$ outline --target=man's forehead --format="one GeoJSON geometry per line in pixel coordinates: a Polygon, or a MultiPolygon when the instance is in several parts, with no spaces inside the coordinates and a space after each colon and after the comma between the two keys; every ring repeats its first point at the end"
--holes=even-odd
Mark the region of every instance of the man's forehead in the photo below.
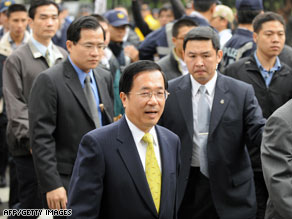
{"type": "Polygon", "coordinates": [[[23,15],[28,16],[28,13],[24,11],[17,11],[10,13],[10,17],[14,17],[12,16],[17,17],[23,15]]]}
{"type": "Polygon", "coordinates": [[[53,14],[54,15],[58,15],[58,10],[56,6],[52,4],[48,5],[43,5],[36,8],[36,14],[43,15],[49,15],[53,14]]]}

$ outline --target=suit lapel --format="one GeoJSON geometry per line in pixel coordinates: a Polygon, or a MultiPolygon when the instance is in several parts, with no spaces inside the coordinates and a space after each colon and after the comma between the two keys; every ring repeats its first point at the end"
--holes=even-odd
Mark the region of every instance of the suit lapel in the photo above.
{"type": "Polygon", "coordinates": [[[215,89],[215,93],[213,103],[210,121],[209,136],[211,136],[214,131],[219,123],[220,120],[229,103],[230,99],[226,94],[226,93],[228,90],[227,86],[226,86],[224,78],[218,73],[218,76],[215,89]]]}
{"type": "Polygon", "coordinates": [[[175,94],[177,97],[178,104],[181,112],[176,112],[182,114],[186,123],[188,132],[192,139],[193,133],[193,119],[192,100],[192,91],[191,86],[190,75],[188,74],[184,76],[180,82],[176,91],[175,90],[175,94]]]}
{"type": "Polygon", "coordinates": [[[159,213],[160,215],[164,215],[164,211],[168,209],[167,208],[166,206],[168,201],[167,200],[169,189],[173,189],[171,188],[170,187],[170,183],[171,169],[168,167],[174,166],[170,163],[173,162],[169,157],[170,151],[169,153],[169,148],[171,148],[168,144],[167,136],[166,136],[161,132],[160,131],[159,127],[156,126],[156,130],[159,144],[160,148],[162,175],[161,195],[160,204],[160,209],[159,213]]]}
{"type": "Polygon", "coordinates": [[[117,122],[121,123],[119,124],[117,140],[119,143],[118,151],[127,169],[128,170],[135,185],[142,198],[145,202],[149,208],[152,213],[157,217],[157,212],[154,204],[146,177],[145,172],[140,159],[134,140],[131,132],[126,121],[125,117],[123,117],[117,122]]]}
{"type": "Polygon", "coordinates": [[[65,71],[64,73],[65,77],[65,82],[70,89],[71,91],[87,114],[91,119],[94,124],[90,111],[85,95],[81,86],[81,84],[77,74],[70,62],[68,58],[64,61],[65,71]]]}
{"type": "Polygon", "coordinates": [[[112,119],[108,111],[107,107],[110,106],[108,103],[109,100],[108,99],[105,95],[108,91],[106,86],[106,82],[98,73],[98,68],[94,69],[93,68],[93,72],[98,89],[99,96],[101,100],[101,104],[102,102],[104,106],[104,111],[106,115],[108,118],[108,120],[112,122],[112,119]]]}

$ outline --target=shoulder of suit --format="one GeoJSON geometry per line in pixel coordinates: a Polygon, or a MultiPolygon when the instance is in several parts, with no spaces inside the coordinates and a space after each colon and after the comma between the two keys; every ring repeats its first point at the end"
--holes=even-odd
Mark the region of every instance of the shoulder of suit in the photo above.
{"type": "Polygon", "coordinates": [[[163,133],[164,134],[169,135],[166,137],[170,138],[172,137],[175,138],[179,138],[175,133],[164,127],[159,125],[156,125],[156,127],[158,130],[159,131],[163,133]]]}
{"type": "Polygon", "coordinates": [[[24,56],[25,58],[26,62],[29,57],[28,54],[32,54],[30,49],[28,43],[25,44],[20,46],[9,55],[8,58],[13,59],[17,58],[22,59],[24,56]]]}
{"type": "Polygon", "coordinates": [[[235,90],[242,89],[249,89],[253,86],[243,81],[235,79],[231,77],[224,75],[220,74],[220,76],[216,79],[219,80],[224,80],[222,84],[224,84],[224,85],[229,87],[230,88],[234,88],[235,90]]]}
{"type": "Polygon", "coordinates": [[[268,120],[269,120],[276,117],[281,118],[283,120],[284,120],[291,125],[292,121],[291,113],[292,109],[292,100],[290,100],[287,102],[279,108],[270,116],[268,120]]]}
{"type": "Polygon", "coordinates": [[[158,65],[165,65],[170,62],[170,54],[167,55],[163,57],[159,60],[157,62],[158,65]]]}
{"type": "Polygon", "coordinates": [[[107,78],[110,77],[111,77],[111,72],[108,70],[104,68],[98,66],[93,70],[97,72],[96,73],[102,76],[107,78]]]}
{"type": "Polygon", "coordinates": [[[185,74],[187,75],[183,75],[175,78],[169,81],[168,82],[168,87],[170,88],[174,88],[178,86],[181,82],[182,81],[190,81],[190,74],[185,74]]]}

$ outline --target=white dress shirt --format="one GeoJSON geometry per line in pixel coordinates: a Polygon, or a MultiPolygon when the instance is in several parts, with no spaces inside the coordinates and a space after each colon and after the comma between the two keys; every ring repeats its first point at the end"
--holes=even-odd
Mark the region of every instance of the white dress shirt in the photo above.
{"type": "MultiPolygon", "coordinates": [[[[193,125],[194,129],[193,140],[193,144],[192,159],[191,166],[197,167],[200,166],[199,157],[199,141],[198,132],[196,128],[197,126],[198,128],[198,117],[197,119],[198,113],[198,102],[201,96],[200,92],[198,92],[201,85],[201,84],[196,81],[193,77],[194,76],[190,75],[191,79],[192,89],[192,98],[193,118],[193,125]]],[[[205,84],[206,90],[207,101],[209,105],[210,109],[210,111],[212,111],[212,107],[215,91],[216,82],[217,78],[217,72],[216,72],[212,79],[208,82],[205,84]]]]}
{"type": "MultiPolygon", "coordinates": [[[[141,160],[144,170],[145,172],[145,165],[146,155],[147,143],[145,143],[142,139],[145,134],[145,132],[144,132],[137,127],[125,116],[127,122],[130,130],[134,139],[135,145],[136,143],[137,150],[141,160]]],[[[156,132],[155,127],[152,127],[150,131],[148,132],[153,136],[153,140],[154,150],[159,167],[162,174],[161,166],[161,162],[160,151],[158,143],[158,140],[156,132]]]]}

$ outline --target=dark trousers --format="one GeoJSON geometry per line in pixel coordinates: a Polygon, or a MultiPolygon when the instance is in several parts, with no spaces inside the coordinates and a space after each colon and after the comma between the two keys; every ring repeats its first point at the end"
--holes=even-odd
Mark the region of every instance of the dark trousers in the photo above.
{"type": "MultiPolygon", "coordinates": [[[[8,163],[8,147],[6,141],[6,127],[7,123],[2,123],[0,118],[0,176],[5,177],[6,170],[8,163]]],[[[1,117],[2,117],[1,113],[0,116],[1,117]]]]}
{"type": "Polygon", "coordinates": [[[9,208],[19,209],[18,208],[19,202],[18,193],[19,187],[17,177],[16,168],[14,160],[12,156],[10,156],[9,159],[9,173],[10,179],[9,184],[10,188],[9,193],[9,208]]]}
{"type": "Polygon", "coordinates": [[[254,171],[254,176],[255,186],[257,205],[257,210],[256,219],[264,219],[265,217],[266,206],[268,198],[268,193],[264,179],[262,171],[254,171]]]}
{"type": "Polygon", "coordinates": [[[200,171],[200,167],[191,167],[190,170],[188,182],[182,203],[179,209],[178,214],[178,219],[219,219],[213,201],[210,190],[209,179],[203,175],[200,171]]]}
{"type": "MultiPolygon", "coordinates": [[[[19,209],[41,209],[43,208],[41,200],[41,196],[39,190],[36,176],[34,166],[33,159],[31,155],[26,155],[28,156],[15,156],[13,157],[16,167],[16,171],[19,187],[19,205],[17,205],[18,210],[19,209]]],[[[21,217],[9,217],[9,219],[16,218],[23,218],[21,217]]],[[[24,217],[27,218],[38,218],[36,217],[24,217]]]]}

